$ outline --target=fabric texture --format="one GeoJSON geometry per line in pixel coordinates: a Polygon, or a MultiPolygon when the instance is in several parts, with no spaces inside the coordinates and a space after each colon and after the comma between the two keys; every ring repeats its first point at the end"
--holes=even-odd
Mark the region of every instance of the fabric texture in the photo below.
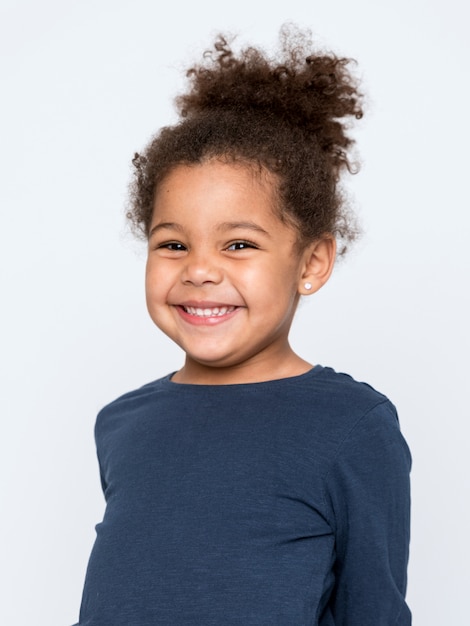
{"type": "Polygon", "coordinates": [[[409,450],[401,434],[394,406],[375,390],[329,368],[317,366],[302,376],[260,383],[217,386],[174,384],[169,375],[119,398],[99,412],[96,424],[96,439],[101,478],[107,506],[89,562],[81,606],[79,626],[276,626],[410,626],[412,617],[405,601],[409,537],[409,450]]]}

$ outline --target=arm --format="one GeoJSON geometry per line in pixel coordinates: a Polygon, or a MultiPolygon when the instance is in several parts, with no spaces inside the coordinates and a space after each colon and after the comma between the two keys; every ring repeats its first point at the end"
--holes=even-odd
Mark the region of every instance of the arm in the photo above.
{"type": "Polygon", "coordinates": [[[410,531],[410,495],[409,476],[411,461],[409,450],[400,432],[394,407],[388,402],[383,402],[373,408],[356,424],[343,443],[327,477],[327,497],[333,510],[336,539],[335,591],[331,609],[337,626],[410,626],[411,614],[405,602],[410,531]]]}

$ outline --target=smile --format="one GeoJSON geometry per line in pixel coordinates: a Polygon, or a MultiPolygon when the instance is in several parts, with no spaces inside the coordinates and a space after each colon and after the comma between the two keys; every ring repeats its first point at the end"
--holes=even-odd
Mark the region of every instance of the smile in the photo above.
{"type": "Polygon", "coordinates": [[[209,308],[203,308],[188,306],[183,305],[182,308],[185,312],[191,315],[202,318],[216,317],[220,317],[230,313],[234,311],[236,307],[234,306],[225,306],[209,308]]]}

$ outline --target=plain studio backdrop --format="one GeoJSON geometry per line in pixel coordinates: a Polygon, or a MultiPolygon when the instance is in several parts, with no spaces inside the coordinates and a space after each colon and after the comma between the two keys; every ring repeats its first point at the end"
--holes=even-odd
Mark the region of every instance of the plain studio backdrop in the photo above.
{"type": "Polygon", "coordinates": [[[362,161],[362,173],[346,181],[366,233],[323,290],[302,303],[292,330],[292,345],[310,362],[333,366],[371,384],[388,395],[398,407],[403,431],[413,451],[413,523],[408,597],[417,626],[468,625],[468,569],[470,533],[468,391],[469,250],[468,161],[469,43],[464,0],[335,1],[303,0],[263,3],[241,0],[231,3],[208,0],[161,3],[154,0],[2,0],[0,17],[1,77],[1,248],[2,338],[0,477],[1,483],[0,624],[7,626],[67,626],[77,619],[87,559],[104,509],[92,436],[96,411],[117,396],[181,366],[183,354],[154,328],[145,311],[143,281],[146,245],[135,242],[126,230],[124,215],[131,158],[160,126],[176,121],[172,100],[184,83],[183,70],[208,47],[217,31],[239,33],[238,43],[256,43],[274,50],[280,25],[287,20],[312,29],[317,46],[356,58],[368,99],[366,116],[355,132],[362,161]]]}

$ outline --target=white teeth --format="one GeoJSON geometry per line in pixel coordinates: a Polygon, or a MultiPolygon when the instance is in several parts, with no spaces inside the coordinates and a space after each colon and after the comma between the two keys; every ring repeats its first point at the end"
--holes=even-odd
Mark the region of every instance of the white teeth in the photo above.
{"type": "Polygon", "coordinates": [[[234,306],[226,307],[228,306],[209,308],[205,308],[203,309],[198,307],[184,306],[184,310],[188,313],[200,317],[208,317],[221,316],[231,312],[237,308],[234,306]]]}

